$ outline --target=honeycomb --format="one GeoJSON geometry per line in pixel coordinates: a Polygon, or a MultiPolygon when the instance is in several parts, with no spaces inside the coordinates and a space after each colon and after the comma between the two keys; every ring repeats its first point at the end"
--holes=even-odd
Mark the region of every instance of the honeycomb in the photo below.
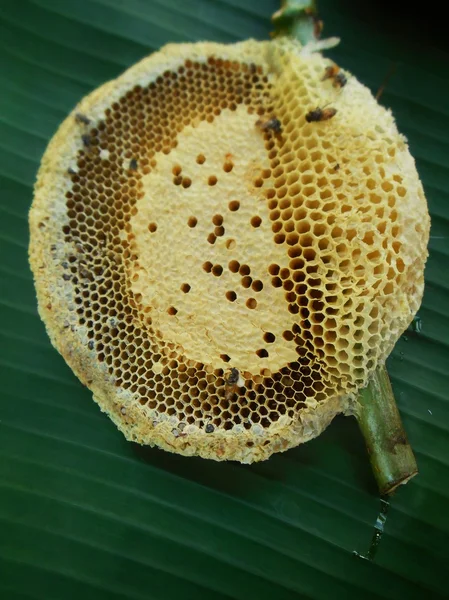
{"type": "Polygon", "coordinates": [[[325,76],[332,63],[317,53],[305,53],[297,42],[246,42],[233,45],[201,44],[168,46],[86,97],[62,125],[43,158],[30,217],[31,231],[30,258],[35,278],[40,312],[53,342],[102,408],[130,440],[185,454],[250,462],[262,459],[317,436],[338,412],[351,411],[356,395],[378,364],[382,364],[421,303],[429,221],[424,194],[404,137],[399,136],[392,117],[355,78],[346,73],[344,88],[325,76]],[[326,120],[311,119],[328,105],[333,108],[326,120]]]}

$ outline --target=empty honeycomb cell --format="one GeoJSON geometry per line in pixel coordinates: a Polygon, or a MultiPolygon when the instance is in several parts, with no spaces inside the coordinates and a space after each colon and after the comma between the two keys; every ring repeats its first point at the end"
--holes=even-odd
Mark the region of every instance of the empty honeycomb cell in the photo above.
{"type": "Polygon", "coordinates": [[[41,166],[31,215],[31,259],[41,312],[56,347],[128,439],[191,455],[253,462],[317,436],[337,413],[350,409],[359,388],[365,385],[376,366],[384,361],[421,302],[429,223],[424,195],[405,141],[397,132],[392,116],[375,102],[368,90],[353,78],[339,91],[321,80],[327,61],[317,53],[304,55],[298,42],[246,42],[227,46],[215,44],[172,45],[145,60],[83,100],[52,140],[41,166]],[[337,106],[339,114],[325,122],[307,122],[304,115],[323,105],[337,106]],[[82,126],[73,115],[86,114],[91,124],[82,126]],[[260,124],[275,120],[281,133],[260,124]]]}
{"type": "Polygon", "coordinates": [[[223,272],[223,267],[220,265],[214,265],[212,268],[212,274],[216,276],[217,277],[221,276],[223,272]]]}
{"type": "Polygon", "coordinates": [[[275,341],[276,337],[273,333],[269,332],[266,332],[263,337],[264,337],[265,342],[269,343],[273,343],[275,341]]]}
{"type": "Polygon", "coordinates": [[[240,268],[240,264],[238,261],[234,260],[233,260],[229,262],[228,266],[229,270],[233,273],[238,273],[240,268]]]}

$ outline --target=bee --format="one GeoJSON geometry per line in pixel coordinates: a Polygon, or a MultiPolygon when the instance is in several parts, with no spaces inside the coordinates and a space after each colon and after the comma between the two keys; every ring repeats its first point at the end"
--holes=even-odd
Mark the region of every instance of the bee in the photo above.
{"type": "Polygon", "coordinates": [[[339,71],[339,67],[336,65],[330,65],[325,68],[325,73],[322,79],[322,81],[324,81],[328,79],[333,79],[339,71]]]}
{"type": "Polygon", "coordinates": [[[86,135],[82,135],[81,138],[84,146],[87,148],[90,146],[91,142],[91,138],[89,135],[85,134],[86,135]]]}
{"type": "Polygon", "coordinates": [[[138,164],[137,160],[134,158],[133,157],[130,161],[129,166],[129,170],[137,170],[138,164]]]}
{"type": "Polygon", "coordinates": [[[318,107],[314,110],[312,110],[307,113],[305,118],[308,123],[315,122],[319,122],[328,120],[334,117],[337,113],[337,109],[333,108],[324,108],[322,109],[318,107]]]}
{"type": "Polygon", "coordinates": [[[71,167],[70,166],[67,170],[67,173],[70,175],[76,175],[77,173],[77,171],[71,167]]]}
{"type": "Polygon", "coordinates": [[[229,400],[233,397],[236,392],[238,386],[240,382],[240,371],[236,368],[231,368],[230,373],[225,381],[225,399],[229,400]]]}
{"type": "Polygon", "coordinates": [[[227,385],[233,385],[237,383],[239,379],[240,375],[238,369],[236,368],[231,368],[231,371],[226,381],[227,385]]]}
{"type": "Polygon", "coordinates": [[[310,14],[310,11],[309,14],[311,17],[313,22],[314,36],[317,40],[320,38],[324,25],[322,20],[320,20],[316,13],[315,14],[312,10],[310,14]]]}
{"type": "Polygon", "coordinates": [[[340,164],[338,163],[337,162],[334,168],[334,171],[338,171],[340,168],[340,164]]]}
{"type": "Polygon", "coordinates": [[[76,122],[87,126],[88,125],[92,122],[91,121],[88,117],[81,113],[76,113],[75,118],[76,122]]]}
{"type": "Polygon", "coordinates": [[[277,134],[281,133],[282,132],[282,128],[280,120],[276,118],[272,118],[265,122],[260,119],[256,122],[256,126],[260,128],[263,131],[272,131],[277,134]]]}
{"type": "Polygon", "coordinates": [[[333,86],[341,88],[345,86],[347,82],[347,78],[337,65],[332,65],[327,67],[326,66],[324,77],[323,75],[322,81],[329,79],[333,79],[333,86]]]}
{"type": "Polygon", "coordinates": [[[334,77],[334,82],[333,86],[335,87],[339,87],[341,88],[345,86],[347,82],[347,79],[345,75],[341,72],[334,77]]]}

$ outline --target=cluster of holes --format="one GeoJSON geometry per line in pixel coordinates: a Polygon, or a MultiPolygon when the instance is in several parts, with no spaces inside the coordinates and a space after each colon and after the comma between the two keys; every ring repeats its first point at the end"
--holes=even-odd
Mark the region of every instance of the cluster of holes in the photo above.
{"type": "MultiPolygon", "coordinates": [[[[362,139],[337,156],[339,130],[332,131],[333,123],[306,123],[304,116],[310,108],[309,91],[321,83],[321,73],[312,66],[304,75],[304,84],[286,88],[277,100],[270,97],[270,84],[259,66],[210,58],[206,64],[188,61],[175,72],[167,71],[147,87],[136,86],[104,112],[106,117],[89,130],[89,144],[78,152],[77,171],[69,174],[72,184],[66,195],[67,222],[63,229],[65,240],[73,249],[63,264],[65,281],[71,280],[74,290],[74,307],[81,325],[87,327],[89,343],[118,385],[138,395],[141,404],[186,423],[230,429],[235,425],[268,427],[282,415],[294,416],[311,399],[321,402],[338,391],[360,385],[377,360],[382,338],[388,334],[377,305],[368,310],[364,300],[365,264],[374,264],[374,287],[379,295],[389,296],[406,275],[398,235],[396,200],[407,192],[400,177],[387,182],[383,164],[386,156],[394,157],[394,145],[385,140],[371,158],[362,139]],[[150,316],[145,327],[136,326],[141,297],[133,297],[126,285],[126,265],[138,259],[132,252],[130,219],[136,212],[136,201],[143,196],[141,179],[155,167],[158,153],[168,154],[177,144],[177,135],[185,126],[198,119],[212,122],[224,109],[234,110],[240,105],[261,116],[275,114],[282,124],[282,133],[262,132],[270,166],[254,179],[254,186],[264,193],[268,209],[268,221],[255,214],[250,220],[250,230],[271,226],[273,243],[284,246],[289,266],[267,265],[266,282],[252,276],[250,266],[231,258],[227,265],[203,263],[204,272],[219,278],[225,269],[239,277],[241,287],[253,294],[244,302],[249,311],[258,311],[258,297],[268,285],[281,289],[295,324],[280,335],[261,331],[260,347],[256,352],[261,364],[260,373],[242,373],[246,384],[229,393],[226,370],[186,360],[152,328],[150,316]],[[273,374],[265,368],[266,361],[280,340],[295,345],[298,359],[273,374]],[[365,233],[355,250],[351,242],[360,232],[338,226],[337,216],[360,214],[365,233]],[[365,177],[366,186],[351,187],[353,179],[342,177],[350,161],[359,166],[365,177]]],[[[226,215],[214,215],[207,241],[212,244],[225,233],[226,215]]],[[[173,184],[188,189],[193,184],[180,165],[173,166],[173,184]]],[[[225,156],[222,177],[234,169],[233,161],[225,156]]],[[[226,291],[225,299],[233,304],[239,298],[235,289],[226,291]]],[[[232,213],[240,210],[240,201],[234,198],[226,208],[232,213]]],[[[190,215],[186,227],[193,229],[198,225],[198,216],[190,215]]],[[[226,241],[226,250],[232,250],[238,242],[238,235],[226,241]]],[[[219,184],[219,176],[210,174],[206,183],[211,186],[219,184]]],[[[208,164],[205,154],[195,156],[198,165],[208,164]]],[[[185,281],[179,290],[188,295],[192,286],[185,281]]],[[[157,222],[147,225],[150,235],[158,232],[157,222]]],[[[167,313],[175,318],[179,310],[170,305],[167,313]]],[[[232,367],[232,357],[222,354],[221,359],[232,367]]]]}

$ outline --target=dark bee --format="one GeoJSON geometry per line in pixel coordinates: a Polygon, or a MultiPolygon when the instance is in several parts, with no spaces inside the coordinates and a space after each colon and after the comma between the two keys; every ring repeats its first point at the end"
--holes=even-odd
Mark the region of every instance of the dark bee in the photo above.
{"type": "Polygon", "coordinates": [[[336,65],[331,65],[326,67],[324,77],[323,75],[322,81],[324,81],[328,79],[332,79],[336,76],[339,71],[339,67],[336,65]]]}
{"type": "Polygon", "coordinates": [[[89,118],[83,114],[81,113],[77,113],[75,116],[76,123],[77,122],[81,124],[88,125],[91,123],[91,122],[89,118]]]}
{"type": "Polygon", "coordinates": [[[256,122],[256,126],[260,128],[263,131],[272,131],[277,134],[278,134],[282,132],[282,126],[280,120],[276,118],[272,118],[265,122],[260,119],[256,122]]]}
{"type": "Polygon", "coordinates": [[[312,17],[314,28],[314,35],[317,40],[321,35],[324,25],[322,20],[320,20],[316,14],[313,14],[312,17]]]}
{"type": "Polygon", "coordinates": [[[71,167],[70,166],[67,170],[67,173],[70,175],[76,175],[77,173],[78,172],[71,167]]]}
{"type": "Polygon", "coordinates": [[[137,170],[138,164],[137,160],[134,158],[133,157],[130,161],[129,166],[129,170],[137,170]]]}
{"type": "Polygon", "coordinates": [[[231,368],[231,370],[226,382],[229,385],[233,385],[237,383],[239,379],[240,374],[237,368],[231,368]]]}
{"type": "Polygon", "coordinates": [[[333,86],[336,87],[343,87],[346,85],[347,81],[347,79],[345,75],[341,72],[334,77],[334,81],[333,86]]]}
{"type": "Polygon", "coordinates": [[[240,378],[240,374],[238,368],[231,368],[230,373],[227,378],[225,382],[225,398],[228,400],[232,399],[237,390],[238,384],[240,378]]]}
{"type": "Polygon", "coordinates": [[[328,120],[334,117],[337,113],[337,109],[333,108],[326,108],[322,109],[318,107],[314,110],[312,110],[307,113],[305,118],[308,123],[313,122],[319,122],[328,120]]]}
{"type": "Polygon", "coordinates": [[[84,146],[87,148],[90,146],[91,142],[91,138],[89,135],[85,134],[81,136],[82,141],[84,146]]]}
{"type": "Polygon", "coordinates": [[[329,79],[333,79],[333,87],[344,87],[347,82],[347,78],[337,65],[333,65],[326,67],[324,77],[323,75],[322,81],[329,79]]]}

